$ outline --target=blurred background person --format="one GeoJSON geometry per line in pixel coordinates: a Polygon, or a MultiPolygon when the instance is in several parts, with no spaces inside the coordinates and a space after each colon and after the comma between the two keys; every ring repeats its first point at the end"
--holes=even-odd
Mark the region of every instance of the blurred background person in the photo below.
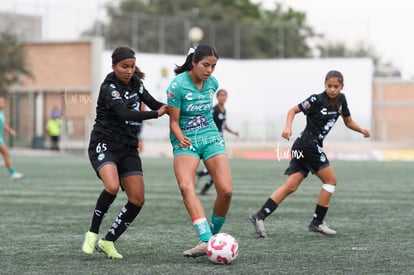
{"type": "Polygon", "coordinates": [[[16,136],[16,134],[15,130],[11,128],[7,123],[6,125],[6,119],[4,111],[6,104],[5,98],[2,96],[0,96],[0,153],[1,153],[5,163],[6,168],[7,168],[12,180],[17,180],[23,178],[24,176],[23,174],[16,171],[12,164],[9,151],[8,148],[5,143],[3,137],[3,131],[14,137],[16,136]]]}
{"type": "Polygon", "coordinates": [[[62,115],[60,110],[56,108],[54,108],[51,113],[51,117],[48,121],[46,126],[47,132],[50,137],[51,142],[51,146],[50,149],[53,150],[59,150],[59,143],[60,139],[62,122],[61,117],[62,115]]]}

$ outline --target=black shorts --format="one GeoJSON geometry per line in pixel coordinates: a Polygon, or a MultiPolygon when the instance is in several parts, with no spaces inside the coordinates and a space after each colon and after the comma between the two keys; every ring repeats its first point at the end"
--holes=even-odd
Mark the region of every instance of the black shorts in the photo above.
{"type": "Polygon", "coordinates": [[[108,138],[98,134],[92,132],[89,145],[88,152],[89,158],[92,165],[99,178],[98,172],[100,168],[106,164],[115,164],[117,168],[119,177],[121,180],[124,177],[132,175],[143,175],[142,166],[141,160],[138,154],[136,145],[134,146],[117,142],[112,141],[108,138]]]}
{"type": "Polygon", "coordinates": [[[294,173],[298,172],[302,173],[305,177],[308,175],[309,171],[314,174],[321,169],[329,166],[330,163],[327,157],[323,151],[323,147],[314,142],[309,142],[307,143],[296,140],[291,149],[291,159],[288,167],[285,172],[285,175],[290,175],[294,173]]]}

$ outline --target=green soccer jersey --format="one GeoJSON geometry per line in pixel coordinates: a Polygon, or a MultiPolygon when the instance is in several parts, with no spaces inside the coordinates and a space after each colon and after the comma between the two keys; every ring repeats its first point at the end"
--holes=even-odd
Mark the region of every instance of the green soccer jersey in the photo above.
{"type": "MultiPolygon", "coordinates": [[[[214,94],[218,87],[218,83],[215,77],[211,76],[206,80],[201,90],[194,84],[187,71],[176,76],[171,83],[167,90],[168,105],[172,107],[179,108],[181,109],[179,124],[183,134],[193,140],[198,137],[214,135],[218,133],[218,131],[213,119],[212,112],[214,94]]],[[[175,140],[175,137],[171,132],[170,137],[171,141],[175,140]]]]}

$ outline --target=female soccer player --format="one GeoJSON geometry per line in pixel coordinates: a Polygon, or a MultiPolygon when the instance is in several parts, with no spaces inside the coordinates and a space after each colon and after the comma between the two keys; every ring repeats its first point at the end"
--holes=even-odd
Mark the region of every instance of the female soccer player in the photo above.
{"type": "Polygon", "coordinates": [[[207,45],[199,45],[194,52],[190,51],[183,65],[175,68],[176,77],[172,81],[167,90],[170,120],[170,138],[174,156],[173,165],[178,185],[181,192],[184,204],[189,214],[200,241],[198,245],[191,249],[184,251],[183,255],[187,257],[198,257],[206,254],[208,241],[212,236],[220,231],[225,221],[230,206],[232,194],[232,180],[230,167],[223,139],[214,123],[211,110],[213,105],[212,99],[218,87],[218,81],[211,75],[214,71],[219,57],[215,49],[207,45]],[[201,158],[212,176],[217,194],[211,217],[211,225],[207,221],[204,208],[196,193],[194,180],[200,160],[201,158]]]}
{"type": "Polygon", "coordinates": [[[155,100],[144,87],[142,81],[144,74],[135,73],[136,63],[134,51],[126,47],[118,47],[112,52],[112,72],[107,75],[101,86],[97,103],[95,123],[91,134],[88,152],[90,161],[98,177],[102,180],[104,188],[97,201],[92,217],[90,229],[85,235],[85,239],[82,248],[83,252],[88,255],[92,254],[95,248],[104,253],[110,258],[119,259],[124,257],[115,249],[114,243],[134,220],[139,213],[144,203],[144,184],[141,160],[137,151],[137,133],[142,120],[157,118],[167,113],[167,105],[155,100]],[[117,195],[120,186],[125,191],[128,201],[121,210],[104,238],[98,241],[99,228],[104,217],[117,195]],[[140,105],[143,101],[152,111],[140,111],[140,105]]]}
{"type": "Polygon", "coordinates": [[[344,86],[344,79],[342,74],[337,71],[329,71],[325,78],[325,91],[319,94],[314,94],[299,104],[290,109],[288,113],[285,128],[282,133],[282,137],[288,140],[291,136],[292,132],[292,124],[294,117],[297,113],[302,112],[307,116],[307,124],[304,130],[296,140],[291,148],[292,156],[289,166],[285,173],[288,177],[284,184],[273,192],[258,212],[251,214],[249,218],[253,225],[258,236],[261,237],[266,237],[266,233],[264,225],[264,221],[282,202],[288,195],[296,191],[299,186],[309,172],[316,175],[322,182],[322,186],[313,216],[313,219],[309,225],[309,231],[317,232],[328,235],[335,235],[337,232],[329,228],[323,221],[324,218],[327,213],[330,199],[335,190],[337,180],[333,169],[327,157],[323,151],[323,141],[340,116],[342,117],[346,126],[351,129],[360,133],[366,138],[370,136],[369,130],[360,127],[352,118],[350,114],[345,96],[341,91],[344,86]]]}

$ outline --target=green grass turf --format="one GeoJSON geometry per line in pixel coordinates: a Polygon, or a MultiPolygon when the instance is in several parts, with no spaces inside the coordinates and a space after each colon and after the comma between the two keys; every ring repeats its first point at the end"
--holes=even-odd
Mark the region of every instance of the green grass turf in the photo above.
{"type": "MultiPolygon", "coordinates": [[[[93,208],[102,187],[85,156],[14,156],[13,160],[16,167],[26,174],[26,178],[17,182],[10,181],[4,166],[0,168],[0,274],[414,274],[413,215],[413,193],[412,162],[357,162],[333,161],[332,165],[337,173],[338,183],[326,220],[331,227],[338,231],[338,236],[329,237],[309,232],[307,227],[312,215],[321,184],[314,175],[307,178],[297,192],[288,197],[276,212],[265,221],[269,238],[257,239],[247,218],[249,213],[258,209],[274,189],[281,185],[285,179],[283,172],[287,165],[287,161],[231,160],[234,182],[233,199],[227,222],[223,230],[233,235],[238,239],[240,250],[238,259],[231,265],[223,266],[211,264],[206,257],[184,258],[181,252],[197,244],[197,237],[184,207],[174,178],[171,159],[143,159],[146,188],[146,203],[139,217],[116,243],[119,252],[124,255],[124,260],[109,260],[99,253],[88,256],[83,255],[81,248],[84,234],[88,229],[93,208]]],[[[126,200],[125,194],[120,192],[103,223],[101,235],[105,233],[126,200]]],[[[202,200],[209,218],[215,196],[203,196],[202,200]]]]}

